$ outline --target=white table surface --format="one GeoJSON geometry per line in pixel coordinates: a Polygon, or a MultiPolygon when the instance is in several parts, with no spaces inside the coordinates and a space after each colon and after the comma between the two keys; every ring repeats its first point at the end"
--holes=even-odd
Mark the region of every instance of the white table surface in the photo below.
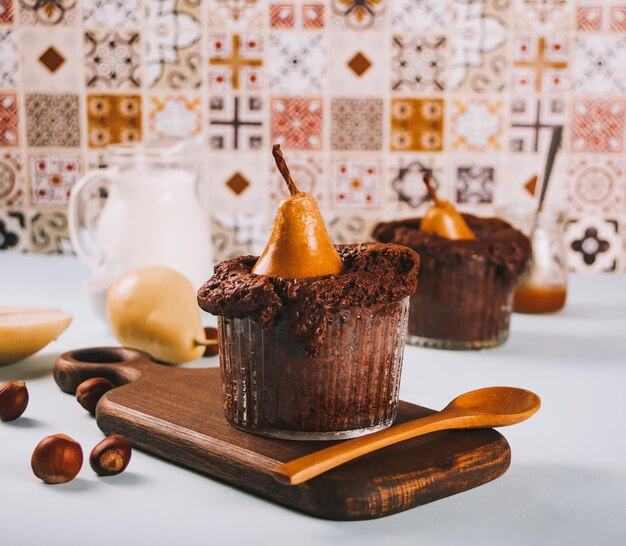
{"type": "MultiPolygon", "coordinates": [[[[61,393],[51,375],[53,361],[59,353],[76,348],[115,343],[105,326],[92,314],[81,286],[89,271],[73,257],[0,254],[0,305],[54,306],[75,314],[73,323],[60,339],[24,362],[0,368],[0,381],[26,379],[31,400],[25,416],[12,423],[0,423],[0,542],[1,546],[52,544],[120,545],[227,544],[336,544],[365,545],[412,544],[601,545],[626,544],[626,279],[625,275],[572,276],[567,310],[556,316],[513,316],[510,340],[501,348],[478,352],[450,352],[407,347],[401,391],[402,399],[438,409],[459,393],[488,385],[511,385],[532,389],[544,399],[541,411],[529,421],[503,431],[512,448],[512,466],[502,477],[482,487],[383,519],[361,522],[331,522],[304,515],[135,450],[128,471],[116,477],[97,478],[86,463],[77,479],[65,485],[47,486],[34,477],[29,466],[32,450],[42,437],[62,431],[79,441],[87,453],[103,436],[92,419],[79,407],[73,397],[61,393]]],[[[217,359],[207,359],[192,365],[217,365],[217,359]]]]}

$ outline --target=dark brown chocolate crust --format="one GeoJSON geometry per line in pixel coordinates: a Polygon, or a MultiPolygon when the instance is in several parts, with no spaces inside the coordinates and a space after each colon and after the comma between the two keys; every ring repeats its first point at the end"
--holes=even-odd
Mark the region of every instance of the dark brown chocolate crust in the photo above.
{"type": "Polygon", "coordinates": [[[452,241],[431,233],[420,231],[421,218],[414,218],[381,223],[375,226],[372,235],[378,241],[388,243],[390,242],[407,246],[422,255],[427,254],[440,261],[452,264],[457,263],[465,256],[484,256],[497,266],[502,266],[505,272],[516,276],[522,272],[530,254],[530,243],[528,238],[509,224],[498,218],[483,218],[468,214],[462,214],[477,239],[452,241]]]}
{"type": "Polygon", "coordinates": [[[365,243],[335,246],[344,264],[344,272],[339,275],[298,279],[255,275],[250,271],[259,257],[253,256],[244,256],[221,262],[214,267],[214,275],[198,290],[198,303],[201,308],[210,313],[230,318],[250,318],[266,329],[272,328],[283,318],[288,319],[290,333],[304,346],[307,355],[316,356],[325,337],[327,326],[338,310],[354,307],[364,307],[373,308],[400,301],[416,291],[419,263],[419,256],[409,248],[393,244],[365,243]]]}

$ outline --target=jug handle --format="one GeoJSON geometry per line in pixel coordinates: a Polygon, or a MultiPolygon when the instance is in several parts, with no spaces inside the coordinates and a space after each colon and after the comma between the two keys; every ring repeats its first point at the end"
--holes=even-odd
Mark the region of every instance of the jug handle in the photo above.
{"type": "Polygon", "coordinates": [[[91,241],[90,246],[99,250],[94,240],[90,230],[85,224],[83,210],[87,195],[97,184],[104,185],[103,180],[114,170],[109,168],[104,168],[92,171],[83,176],[74,185],[71,191],[68,206],[68,216],[69,232],[72,245],[79,257],[93,269],[95,269],[101,265],[103,261],[103,257],[101,253],[91,251],[84,245],[80,230],[84,227],[88,234],[91,241]]]}

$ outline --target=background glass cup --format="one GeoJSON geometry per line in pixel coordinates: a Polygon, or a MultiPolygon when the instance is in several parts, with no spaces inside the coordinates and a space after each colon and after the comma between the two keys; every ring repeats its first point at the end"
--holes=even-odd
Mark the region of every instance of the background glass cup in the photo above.
{"type": "Polygon", "coordinates": [[[564,225],[566,216],[563,210],[544,209],[538,216],[534,226],[534,210],[520,207],[505,207],[499,210],[501,216],[531,238],[531,255],[525,270],[519,279],[515,291],[513,307],[514,312],[537,314],[556,312],[562,309],[566,304],[568,271],[566,249],[564,239],[564,225]]]}

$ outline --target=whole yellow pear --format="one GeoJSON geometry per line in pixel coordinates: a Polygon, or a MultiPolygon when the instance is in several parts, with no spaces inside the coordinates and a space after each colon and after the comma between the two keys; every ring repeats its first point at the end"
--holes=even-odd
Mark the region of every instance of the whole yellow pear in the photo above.
{"type": "Polygon", "coordinates": [[[115,336],[122,345],[144,351],[160,361],[178,364],[198,359],[203,355],[205,337],[196,300],[196,293],[187,278],[170,268],[158,266],[152,266],[130,272],[122,276],[113,283],[109,289],[107,297],[107,306],[109,322],[115,336]]]}

